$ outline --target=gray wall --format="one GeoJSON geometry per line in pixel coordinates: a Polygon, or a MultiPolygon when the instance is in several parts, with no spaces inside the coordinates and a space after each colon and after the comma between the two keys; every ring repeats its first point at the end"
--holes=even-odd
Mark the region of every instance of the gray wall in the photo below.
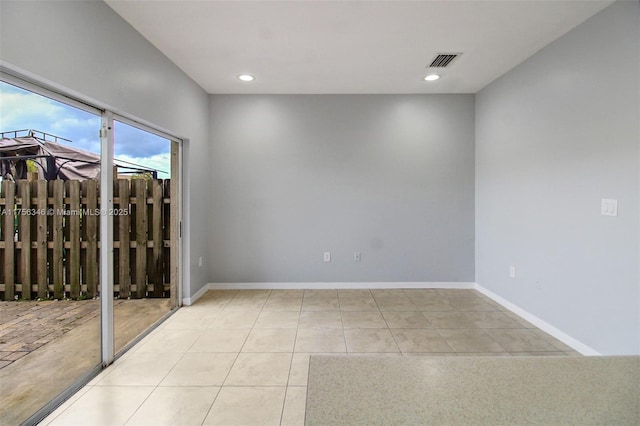
{"type": "Polygon", "coordinates": [[[474,281],[474,96],[468,95],[211,95],[210,100],[212,139],[210,197],[212,201],[209,232],[211,236],[210,275],[213,282],[331,282],[474,281]],[[331,263],[323,263],[323,251],[332,251],[331,263]],[[362,252],[362,262],[354,263],[354,251],[362,252]]]}
{"type": "Polygon", "coordinates": [[[208,250],[205,232],[207,216],[209,139],[208,134],[208,99],[207,94],[102,1],[79,2],[75,1],[16,2],[2,1],[0,5],[0,59],[3,65],[44,82],[96,104],[136,118],[175,135],[189,140],[187,144],[186,180],[193,195],[188,200],[189,208],[185,213],[187,233],[191,230],[191,244],[186,249],[192,260],[190,265],[185,265],[190,271],[190,284],[186,294],[193,294],[208,281],[206,268],[197,268],[197,257],[206,255],[208,250]]]}
{"type": "Polygon", "coordinates": [[[476,99],[476,279],[480,284],[603,354],[640,353],[639,238],[639,144],[640,12],[638,2],[625,2],[612,5],[547,47],[479,93],[476,99]],[[619,200],[619,217],[600,216],[600,201],[603,197],[619,200]],[[516,279],[509,278],[509,265],[516,266],[516,279]]]}

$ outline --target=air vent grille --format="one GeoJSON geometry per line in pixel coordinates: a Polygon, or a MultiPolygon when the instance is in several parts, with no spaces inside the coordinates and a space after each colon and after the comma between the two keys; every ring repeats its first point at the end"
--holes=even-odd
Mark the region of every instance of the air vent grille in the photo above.
{"type": "Polygon", "coordinates": [[[442,53],[437,55],[432,61],[429,67],[434,68],[444,68],[450,65],[461,53],[442,53]]]}

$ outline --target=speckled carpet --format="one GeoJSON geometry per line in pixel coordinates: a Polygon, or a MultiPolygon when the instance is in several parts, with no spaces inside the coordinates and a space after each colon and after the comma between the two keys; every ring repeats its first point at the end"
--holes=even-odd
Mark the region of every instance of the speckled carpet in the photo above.
{"type": "Polygon", "coordinates": [[[595,424],[640,425],[640,357],[373,357],[311,356],[310,364],[305,425],[312,425],[512,425],[537,424],[552,425],[586,425],[595,424]]]}

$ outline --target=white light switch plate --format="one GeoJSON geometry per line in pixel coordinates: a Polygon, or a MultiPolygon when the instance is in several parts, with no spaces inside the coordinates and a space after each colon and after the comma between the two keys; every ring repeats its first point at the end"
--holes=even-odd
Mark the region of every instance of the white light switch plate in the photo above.
{"type": "Polygon", "coordinates": [[[618,201],[615,199],[602,199],[601,202],[601,215],[608,216],[618,216],[618,201]]]}

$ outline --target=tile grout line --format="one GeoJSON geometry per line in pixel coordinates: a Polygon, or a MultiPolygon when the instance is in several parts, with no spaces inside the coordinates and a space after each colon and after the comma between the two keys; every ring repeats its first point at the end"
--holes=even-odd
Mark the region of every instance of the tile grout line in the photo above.
{"type": "MultiPolygon", "coordinates": [[[[229,373],[230,375],[232,369],[243,350],[246,343],[254,330],[258,320],[263,312],[270,312],[264,310],[264,306],[265,307],[273,291],[270,289],[268,294],[264,302],[261,307],[259,312],[252,324],[248,334],[234,362],[225,378],[224,382],[228,379],[229,373]]],[[[291,365],[293,357],[293,352],[291,352],[291,359],[289,367],[289,372],[287,376],[287,384],[285,387],[285,391],[284,398],[282,404],[282,408],[280,414],[280,420],[279,424],[281,424],[286,400],[286,393],[287,395],[289,377],[291,369],[291,365]]],[[[283,386],[272,385],[274,386],[249,386],[252,387],[272,387],[279,388],[283,386]]],[[[228,388],[235,387],[246,387],[244,386],[227,386],[228,388]]],[[[295,348],[295,338],[294,340],[294,350],[295,348]]],[[[297,327],[296,329],[296,337],[297,335],[297,327]]],[[[221,391],[224,384],[223,385],[220,390],[221,391]]],[[[236,293],[239,294],[240,292],[236,293]]]]}
{"type": "MultiPolygon", "coordinates": [[[[122,425],[126,425],[135,415],[150,397],[160,386],[160,384],[170,373],[176,366],[184,357],[188,350],[183,352],[176,362],[165,374],[158,382],[155,386],[148,386],[153,388],[151,391],[143,400],[131,414],[126,420],[122,425]]],[[[145,387],[147,386],[133,385],[129,385],[132,387],[145,387]]],[[[189,348],[195,344],[196,338],[189,348]]],[[[160,354],[163,352],[151,352],[156,354],[160,354]]],[[[116,387],[122,386],[124,385],[110,385],[116,387]]]]}
{"type": "Polygon", "coordinates": [[[508,353],[511,355],[512,355],[510,351],[509,351],[494,338],[484,329],[480,328],[480,330],[501,348],[507,353],[508,353]]]}
{"type": "Polygon", "coordinates": [[[338,301],[338,308],[340,315],[340,319],[342,327],[342,331],[343,339],[345,347],[345,351],[346,355],[344,356],[348,356],[349,352],[349,349],[347,344],[345,328],[344,324],[343,313],[340,301],[339,292],[336,288],[336,293],[338,301]]]}
{"type": "MultiPolygon", "coordinates": [[[[439,328],[441,329],[436,328],[435,330],[438,335],[447,345],[451,349],[453,354],[456,356],[458,356],[458,351],[455,350],[452,346],[442,335],[439,331],[440,330],[445,330],[445,328],[439,328]]],[[[453,311],[456,312],[460,312],[458,311],[453,311]]],[[[459,352],[462,353],[464,352],[459,352]]]]}
{"type": "Polygon", "coordinates": [[[208,417],[214,404],[223,388],[222,386],[219,386],[215,396],[214,397],[207,411],[204,416],[202,422],[199,424],[202,426],[208,417]]]}
{"type": "Polygon", "coordinates": [[[377,308],[384,320],[386,325],[387,325],[387,329],[391,335],[393,340],[397,347],[400,355],[403,357],[405,356],[390,326],[388,321],[385,317],[376,300],[374,296],[374,303],[376,303],[377,308]]]}
{"type": "Polygon", "coordinates": [[[398,342],[395,335],[394,334],[391,327],[390,327],[388,322],[379,306],[377,301],[373,295],[372,293],[372,296],[380,314],[387,325],[387,328],[393,339],[396,345],[401,356],[404,357],[405,355],[404,351],[403,351],[398,342]]]}
{"type": "MultiPolygon", "coordinates": [[[[293,366],[293,360],[295,353],[295,349],[299,327],[299,324],[302,311],[302,305],[304,301],[304,291],[303,295],[298,313],[298,319],[296,325],[296,332],[294,337],[293,346],[291,354],[291,358],[289,367],[289,371],[287,377],[287,383],[285,389],[285,394],[282,408],[280,418],[280,425],[282,425],[285,409],[287,397],[289,389],[289,383],[292,370],[293,366]]],[[[305,414],[306,412],[306,400],[305,402],[305,414]]]]}
{"type": "MultiPolygon", "coordinates": [[[[55,423],[55,421],[72,407],[76,404],[76,402],[80,399],[94,387],[94,386],[85,385],[81,390],[77,391],[79,392],[83,389],[86,389],[83,393],[76,398],[66,407],[58,414],[47,423],[45,424],[47,425],[51,425],[55,423]]],[[[56,408],[56,410],[48,415],[43,421],[45,420],[56,411],[58,410],[56,408]]],[[[66,400],[63,404],[67,402],[66,400]]]]}
{"type": "MultiPolygon", "coordinates": [[[[233,362],[230,366],[228,371],[220,386],[207,411],[201,423],[202,426],[208,417],[211,412],[212,408],[220,394],[229,375],[239,355],[240,351],[236,353],[236,357],[233,362]]],[[[223,314],[224,310],[233,299],[238,294],[237,290],[233,298],[229,299],[225,305],[222,308],[219,315],[223,314]]],[[[241,350],[248,337],[248,334],[240,349],[241,350]]]]}

